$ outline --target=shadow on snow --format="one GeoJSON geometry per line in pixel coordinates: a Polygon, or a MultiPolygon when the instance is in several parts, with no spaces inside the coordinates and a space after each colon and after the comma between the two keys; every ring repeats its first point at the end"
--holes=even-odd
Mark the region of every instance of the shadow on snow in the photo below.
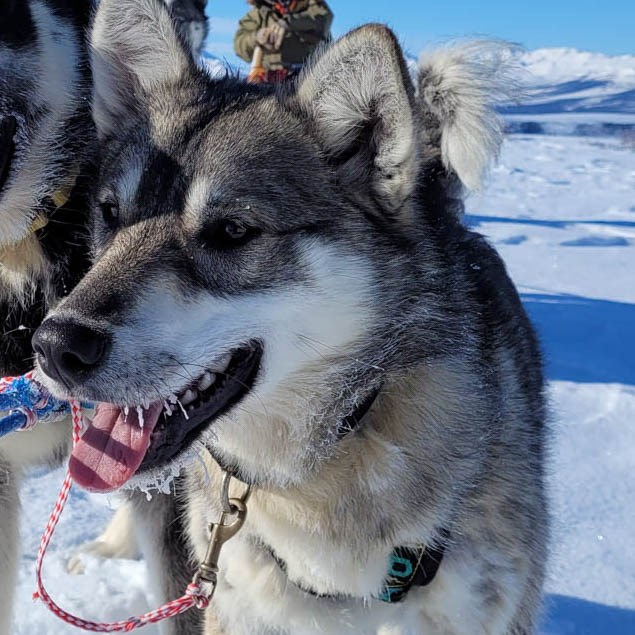
{"type": "Polygon", "coordinates": [[[635,611],[591,602],[576,598],[558,595],[548,595],[545,600],[545,611],[546,615],[540,633],[544,635],[624,635],[635,633],[635,611]]]}
{"type": "Polygon", "coordinates": [[[635,304],[592,299],[571,295],[548,295],[524,293],[521,297],[529,315],[538,330],[545,356],[547,378],[565,381],[635,384],[635,304]]]}
{"type": "Polygon", "coordinates": [[[606,226],[630,228],[635,228],[635,221],[611,220],[573,220],[550,220],[526,218],[516,218],[478,215],[470,214],[466,214],[465,219],[469,227],[478,229],[477,226],[484,223],[495,223],[527,225],[559,229],[565,229],[577,225],[585,225],[606,226]]]}

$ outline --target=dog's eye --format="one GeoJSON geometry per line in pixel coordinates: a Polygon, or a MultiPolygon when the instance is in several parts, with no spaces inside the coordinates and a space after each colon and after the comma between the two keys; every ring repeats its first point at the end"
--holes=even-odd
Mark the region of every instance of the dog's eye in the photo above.
{"type": "Polygon", "coordinates": [[[258,236],[260,231],[243,223],[242,221],[230,219],[224,219],[216,222],[206,228],[202,234],[202,239],[208,247],[215,249],[230,249],[242,246],[258,236]]]}
{"type": "Polygon", "coordinates": [[[99,206],[102,216],[104,222],[109,229],[114,229],[117,227],[119,220],[119,209],[117,203],[114,201],[108,199],[99,203],[99,206]]]}
{"type": "Polygon", "coordinates": [[[10,170],[11,161],[15,150],[14,137],[17,126],[16,118],[12,116],[8,116],[0,120],[0,189],[3,187],[8,177],[10,170]]]}
{"type": "Polygon", "coordinates": [[[230,220],[226,220],[228,221],[223,221],[222,226],[223,231],[228,240],[235,242],[244,240],[249,231],[247,227],[242,223],[236,221],[230,220]]]}

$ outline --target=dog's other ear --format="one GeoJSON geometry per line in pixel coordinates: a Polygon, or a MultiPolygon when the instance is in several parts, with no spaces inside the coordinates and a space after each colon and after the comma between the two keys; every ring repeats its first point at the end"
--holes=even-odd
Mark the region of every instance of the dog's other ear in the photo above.
{"type": "Polygon", "coordinates": [[[371,24],[353,31],[339,40],[308,66],[299,81],[297,95],[303,109],[308,112],[320,143],[327,154],[337,164],[339,182],[370,192],[389,213],[396,213],[414,190],[417,170],[417,142],[414,109],[414,90],[401,49],[393,33],[386,26],[371,24]]]}
{"type": "Polygon", "coordinates": [[[95,17],[91,40],[91,61],[94,83],[93,114],[101,139],[121,128],[121,122],[126,120],[139,109],[144,96],[182,78],[194,63],[177,33],[173,22],[164,3],[160,0],[101,0],[95,17]]]}
{"type": "Polygon", "coordinates": [[[518,74],[515,58],[512,54],[515,48],[507,42],[475,41],[450,45],[422,54],[419,63],[418,86],[418,102],[421,108],[424,126],[423,131],[427,138],[424,152],[440,152],[443,164],[457,175],[465,187],[471,190],[479,188],[490,164],[497,159],[503,138],[504,126],[494,107],[498,104],[517,101],[522,95],[520,87],[514,79],[518,74]]]}

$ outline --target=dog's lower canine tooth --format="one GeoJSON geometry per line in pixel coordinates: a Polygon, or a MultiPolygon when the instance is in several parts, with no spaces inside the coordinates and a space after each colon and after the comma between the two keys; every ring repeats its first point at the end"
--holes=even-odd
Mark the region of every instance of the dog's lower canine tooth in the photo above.
{"type": "Polygon", "coordinates": [[[201,379],[198,384],[198,389],[202,391],[206,390],[214,383],[216,378],[215,374],[211,373],[205,373],[201,379]]]}

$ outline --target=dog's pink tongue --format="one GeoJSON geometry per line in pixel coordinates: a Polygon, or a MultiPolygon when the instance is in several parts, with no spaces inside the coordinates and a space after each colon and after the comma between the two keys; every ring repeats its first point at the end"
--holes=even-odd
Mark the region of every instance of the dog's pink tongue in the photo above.
{"type": "Polygon", "coordinates": [[[127,414],[119,407],[106,403],[101,403],[97,405],[93,420],[73,450],[69,464],[69,470],[74,481],[80,486],[88,490],[99,492],[107,492],[117,489],[129,480],[138,469],[150,444],[150,437],[157,423],[163,407],[160,402],[156,402],[140,412],[143,419],[141,426],[138,410],[131,408],[127,414]]]}

